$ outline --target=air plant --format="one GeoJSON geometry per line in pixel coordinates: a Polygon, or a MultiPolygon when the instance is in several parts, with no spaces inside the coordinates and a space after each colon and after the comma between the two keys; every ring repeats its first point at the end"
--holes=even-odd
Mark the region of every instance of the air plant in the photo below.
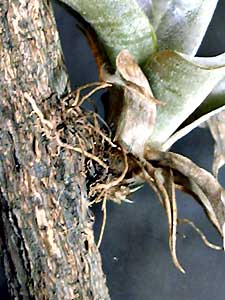
{"type": "Polygon", "coordinates": [[[177,215],[175,189],[179,189],[192,195],[203,207],[210,220],[225,240],[225,193],[217,178],[219,168],[225,163],[225,142],[224,138],[225,106],[225,54],[208,58],[195,57],[217,4],[217,0],[154,0],[150,1],[138,0],[62,0],[82,16],[88,25],[82,25],[96,57],[99,70],[99,75],[102,86],[109,88],[108,105],[110,106],[107,121],[113,135],[107,138],[101,135],[102,139],[111,147],[107,158],[108,168],[98,181],[92,182],[89,192],[89,197],[94,199],[90,203],[102,201],[104,211],[107,198],[119,202],[127,199],[127,195],[145,181],[153,188],[164,208],[168,219],[169,245],[174,264],[185,273],[176,256],[176,229],[178,223],[188,223],[195,228],[207,245],[218,249],[222,248],[208,242],[203,233],[190,221],[186,219],[181,220],[177,215]],[[190,159],[169,151],[173,143],[204,122],[209,128],[215,141],[215,148],[213,168],[213,175],[195,164],[190,159]]]}

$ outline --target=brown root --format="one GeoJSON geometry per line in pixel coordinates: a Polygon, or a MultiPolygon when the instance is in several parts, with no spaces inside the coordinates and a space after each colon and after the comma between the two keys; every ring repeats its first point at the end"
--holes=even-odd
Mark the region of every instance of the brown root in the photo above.
{"type": "MultiPolygon", "coordinates": [[[[183,273],[186,273],[177,259],[176,248],[177,225],[185,223],[191,225],[200,236],[206,245],[219,251],[222,248],[209,242],[201,231],[190,221],[186,219],[178,219],[175,188],[179,189],[190,194],[198,199],[205,209],[210,219],[222,235],[225,217],[225,212],[223,204],[224,191],[215,178],[210,174],[197,166],[188,159],[177,154],[169,152],[162,152],[153,150],[146,147],[144,158],[129,152],[125,147],[116,143],[112,139],[112,134],[107,124],[94,112],[82,109],[81,104],[99,90],[111,87],[111,84],[103,82],[95,82],[79,88],[64,98],[61,103],[62,107],[63,121],[59,124],[56,117],[50,114],[50,119],[47,120],[41,110],[37,105],[35,100],[28,93],[24,93],[25,99],[30,103],[34,113],[37,117],[39,121],[40,134],[52,144],[55,151],[51,157],[57,157],[61,151],[75,151],[79,153],[82,167],[82,175],[86,178],[89,206],[102,202],[102,207],[103,219],[98,241],[97,246],[99,247],[102,241],[107,219],[107,200],[111,200],[119,204],[123,201],[128,201],[127,197],[133,191],[137,190],[142,183],[146,181],[155,192],[165,210],[168,222],[169,247],[174,265],[183,273]],[[83,95],[82,94],[83,90],[94,88],[83,95]]],[[[35,144],[36,152],[38,152],[38,145],[35,144]]]]}
{"type": "Polygon", "coordinates": [[[202,240],[206,246],[211,248],[215,250],[223,250],[223,247],[216,245],[208,241],[208,240],[202,231],[191,221],[187,219],[178,219],[178,224],[187,224],[191,226],[200,236],[202,240]]]}

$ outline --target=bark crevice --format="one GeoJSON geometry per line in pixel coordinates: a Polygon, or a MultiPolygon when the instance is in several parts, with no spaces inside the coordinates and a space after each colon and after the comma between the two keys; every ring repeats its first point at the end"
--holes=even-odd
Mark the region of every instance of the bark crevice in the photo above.
{"type": "Polygon", "coordinates": [[[0,37],[1,41],[0,54],[0,170],[1,214],[1,244],[9,289],[12,299],[67,299],[109,299],[108,291],[105,282],[105,278],[101,268],[101,258],[94,241],[93,230],[93,219],[88,210],[85,180],[81,173],[82,163],[81,155],[69,149],[63,149],[51,137],[52,132],[47,130],[48,125],[47,120],[51,123],[54,129],[65,122],[64,106],[61,96],[67,94],[70,89],[68,82],[68,76],[63,62],[63,58],[51,6],[48,1],[40,1],[4,0],[0,5],[0,37]],[[33,112],[35,104],[40,114],[33,112]]]}

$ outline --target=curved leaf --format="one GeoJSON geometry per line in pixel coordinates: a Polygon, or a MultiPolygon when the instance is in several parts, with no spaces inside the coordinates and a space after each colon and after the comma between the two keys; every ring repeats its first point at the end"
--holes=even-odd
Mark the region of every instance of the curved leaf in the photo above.
{"type": "Polygon", "coordinates": [[[192,119],[196,119],[208,113],[225,105],[225,78],[223,78],[216,86],[213,90],[207,97],[204,101],[194,113],[192,117],[192,119]]]}
{"type": "MultiPolygon", "coordinates": [[[[203,123],[207,121],[209,122],[213,119],[216,118],[217,120],[219,115],[220,117],[220,114],[224,114],[225,106],[225,105],[222,105],[222,106],[212,110],[209,112],[205,114],[204,114],[190,123],[179,130],[172,135],[161,147],[162,151],[167,151],[173,144],[186,135],[194,129],[199,126],[203,123]]],[[[215,170],[218,170],[216,171],[216,172],[213,171],[214,175],[216,174],[217,176],[217,172],[218,171],[219,170],[214,167],[213,170],[215,170]]],[[[225,144],[224,146],[224,156],[225,154],[225,144]]],[[[220,168],[222,166],[221,164],[220,168]]]]}
{"type": "MultiPolygon", "coordinates": [[[[205,209],[209,218],[221,234],[223,238],[223,245],[225,249],[225,191],[219,183],[212,174],[194,164],[191,160],[181,155],[171,152],[167,152],[155,151],[150,147],[146,147],[145,152],[145,159],[150,162],[157,161],[159,166],[169,167],[177,171],[184,176],[185,181],[183,182],[183,186],[185,187],[198,197],[201,203],[205,209]]],[[[179,180],[181,180],[183,176],[179,176],[179,180]]]]}
{"type": "Polygon", "coordinates": [[[63,0],[62,2],[66,3],[78,12],[86,21],[90,23],[95,30],[102,41],[112,64],[115,65],[115,61],[116,57],[121,50],[126,49],[132,54],[137,62],[141,64],[145,61],[150,54],[156,51],[157,45],[155,33],[147,17],[135,0],[97,0],[93,1],[87,0],[63,0]]]}
{"type": "MultiPolygon", "coordinates": [[[[206,98],[202,103],[188,118],[184,123],[184,126],[167,140],[162,147],[164,151],[168,150],[175,142],[203,123],[207,121],[212,125],[211,120],[217,120],[222,115],[224,116],[225,104],[225,78],[223,78],[206,98]]],[[[191,58],[192,62],[208,68],[209,67],[215,68],[225,64],[225,53],[217,56],[209,58],[203,57],[197,57],[191,58]]],[[[213,171],[214,175],[217,174],[218,170],[217,166],[222,165],[218,160],[218,156],[221,151],[215,149],[215,161],[213,167],[213,171]]],[[[216,122],[218,127],[224,118],[223,116],[220,122],[216,122]]],[[[217,128],[219,133],[220,129],[221,128],[217,128]]],[[[215,141],[216,139],[212,132],[215,141]]],[[[182,55],[185,57],[190,58],[184,55],[182,55]]],[[[221,150],[221,144],[219,147],[221,150]]],[[[225,156],[225,151],[223,151],[223,152],[225,156]]],[[[211,131],[211,126],[209,126],[211,131]]],[[[224,147],[225,150],[225,144],[224,147]]]]}
{"type": "Polygon", "coordinates": [[[183,122],[204,100],[225,75],[225,65],[220,66],[215,63],[215,59],[212,57],[213,64],[210,62],[211,58],[208,59],[209,66],[204,62],[199,63],[186,55],[184,56],[176,52],[165,50],[152,55],[149,59],[144,67],[145,74],[149,80],[154,96],[158,99],[166,103],[166,105],[157,107],[157,118],[155,128],[149,142],[152,146],[160,147],[173,133],[183,122]]]}
{"type": "Polygon", "coordinates": [[[212,135],[215,141],[214,155],[213,168],[213,172],[216,177],[217,177],[219,169],[225,164],[225,113],[224,111],[209,119],[208,124],[212,135]]]}
{"type": "Polygon", "coordinates": [[[204,36],[217,4],[218,0],[152,0],[152,11],[150,20],[155,30],[158,39],[159,49],[169,49],[181,52],[194,56],[198,49],[204,36]]]}
{"type": "Polygon", "coordinates": [[[191,57],[185,54],[183,54],[183,58],[184,57],[188,59],[194,63],[198,64],[202,66],[210,68],[211,67],[216,68],[214,67],[218,67],[222,65],[225,65],[225,53],[223,53],[214,57],[191,57]]]}

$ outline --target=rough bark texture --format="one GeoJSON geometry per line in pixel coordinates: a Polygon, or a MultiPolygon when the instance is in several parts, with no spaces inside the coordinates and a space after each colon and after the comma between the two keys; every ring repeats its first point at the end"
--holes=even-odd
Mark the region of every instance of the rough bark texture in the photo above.
{"type": "Polygon", "coordinates": [[[8,284],[12,299],[66,299],[109,299],[108,291],[105,284],[105,280],[101,267],[101,258],[95,245],[92,228],[93,220],[87,206],[84,177],[81,173],[81,163],[79,154],[71,150],[60,148],[51,135],[51,130],[64,122],[63,102],[59,98],[68,91],[68,78],[64,67],[59,40],[51,7],[48,0],[3,0],[0,4],[0,206],[0,238],[8,284]]]}

